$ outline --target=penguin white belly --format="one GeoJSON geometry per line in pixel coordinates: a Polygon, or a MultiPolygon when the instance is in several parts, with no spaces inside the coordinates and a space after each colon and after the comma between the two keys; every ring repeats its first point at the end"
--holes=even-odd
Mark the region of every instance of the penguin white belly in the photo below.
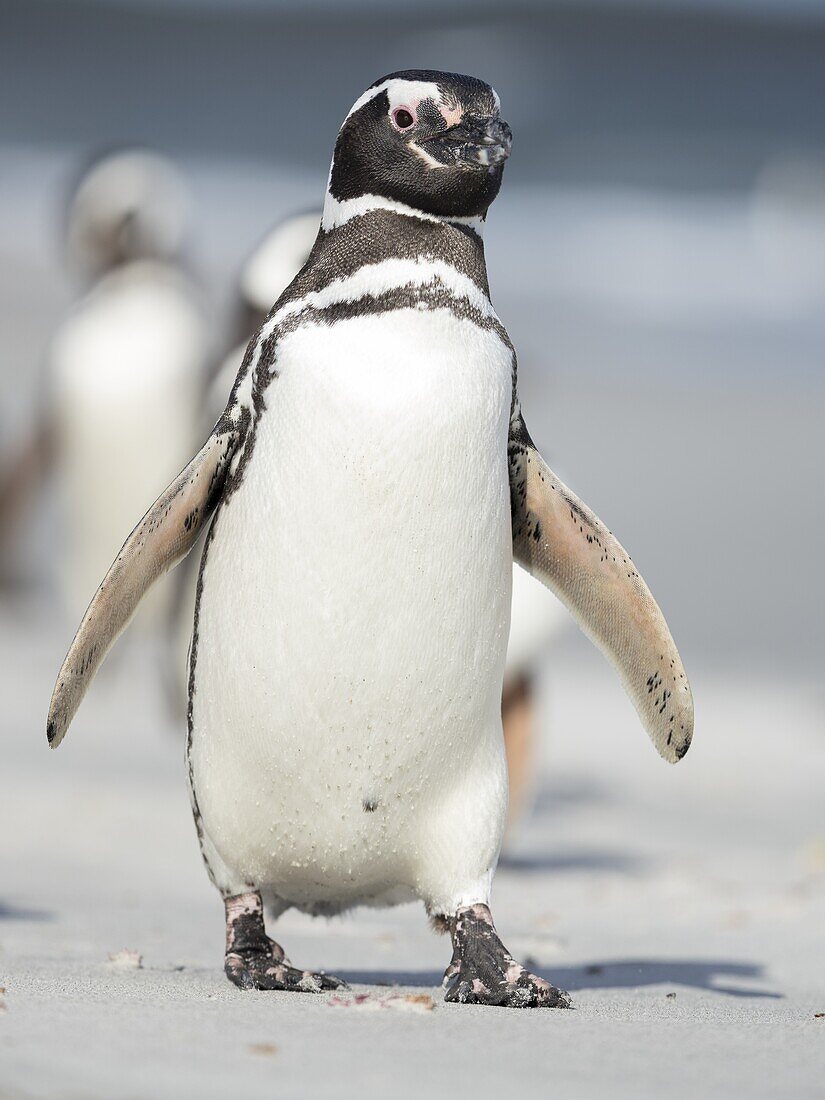
{"type": "Polygon", "coordinates": [[[487,894],[506,812],[506,779],[500,720],[500,694],[509,618],[512,549],[506,446],[512,384],[510,351],[495,334],[443,310],[403,310],[299,329],[283,339],[241,485],[220,509],[204,569],[196,653],[190,770],[208,858],[218,886],[232,893],[253,884],[286,903],[318,912],[420,896],[442,912],[487,894]]]}

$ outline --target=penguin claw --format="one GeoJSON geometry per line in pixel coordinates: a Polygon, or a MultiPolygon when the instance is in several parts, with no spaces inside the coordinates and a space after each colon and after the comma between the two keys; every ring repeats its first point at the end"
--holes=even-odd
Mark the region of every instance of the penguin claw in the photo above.
{"type": "Polygon", "coordinates": [[[229,952],[225,958],[225,973],[230,982],[242,990],[265,990],[316,993],[349,988],[346,982],[331,975],[296,968],[282,961],[273,958],[272,953],[261,951],[229,952]]]}
{"type": "Polygon", "coordinates": [[[521,967],[521,974],[516,982],[501,981],[488,986],[480,978],[460,975],[446,984],[445,1002],[517,1008],[531,1008],[535,1007],[569,1009],[572,1005],[568,994],[521,967]]]}

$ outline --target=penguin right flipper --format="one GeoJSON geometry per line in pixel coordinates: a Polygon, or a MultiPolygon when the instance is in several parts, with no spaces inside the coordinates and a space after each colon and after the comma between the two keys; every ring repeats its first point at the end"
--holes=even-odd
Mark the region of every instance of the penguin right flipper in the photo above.
{"type": "Polygon", "coordinates": [[[680,760],[689,749],[694,721],[692,693],[678,651],[659,607],[624,549],[595,514],[552,473],[535,447],[519,411],[512,421],[508,446],[514,559],[555,593],[590,638],[613,664],[659,754],[671,763],[680,760]]]}
{"type": "Polygon", "coordinates": [[[129,536],[89,605],[59,673],[49,709],[47,735],[50,746],[56,748],[60,743],[96,672],[112,645],[127,625],[143,596],[153,583],[188,553],[221,498],[230,462],[238,443],[238,431],[222,418],[200,451],[155,502],[129,536]]]}

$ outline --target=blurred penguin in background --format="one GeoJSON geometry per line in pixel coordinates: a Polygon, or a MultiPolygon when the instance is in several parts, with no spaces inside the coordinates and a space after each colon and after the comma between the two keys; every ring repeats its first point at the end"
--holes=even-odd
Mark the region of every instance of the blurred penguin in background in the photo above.
{"type": "MultiPolygon", "coordinates": [[[[48,446],[55,475],[62,543],[60,583],[66,611],[73,617],[82,613],[99,580],[120,549],[123,533],[164,487],[170,470],[184,466],[201,432],[201,401],[208,360],[206,325],[195,286],[184,270],[182,260],[189,201],[183,182],[170,162],[151,152],[130,149],[97,159],[82,177],[68,204],[66,242],[70,270],[83,281],[85,292],[52,339],[48,365],[48,446]]],[[[171,590],[163,585],[137,622],[156,627],[168,612],[171,590]]]]}
{"type": "MultiPolygon", "coordinates": [[[[509,822],[512,829],[532,804],[536,768],[536,689],[540,663],[550,642],[570,621],[563,607],[547,589],[520,567],[514,564],[511,624],[502,702],[504,734],[510,781],[509,822]]],[[[268,233],[243,266],[239,280],[238,343],[224,359],[210,388],[206,431],[210,430],[223,411],[250,339],[263,323],[278,298],[305,264],[318,233],[322,212],[314,211],[284,219],[268,233]]],[[[177,615],[176,648],[184,655],[191,631],[196,579],[194,568],[186,579],[186,592],[177,615]]],[[[185,699],[185,663],[180,661],[179,699],[185,699]]]]}
{"type": "Polygon", "coordinates": [[[266,318],[276,301],[305,264],[319,231],[321,211],[312,211],[292,216],[278,223],[268,232],[243,265],[239,278],[239,300],[237,308],[236,344],[221,363],[211,387],[208,402],[208,417],[210,430],[225,408],[227,398],[240,368],[249,341],[266,318]]]}

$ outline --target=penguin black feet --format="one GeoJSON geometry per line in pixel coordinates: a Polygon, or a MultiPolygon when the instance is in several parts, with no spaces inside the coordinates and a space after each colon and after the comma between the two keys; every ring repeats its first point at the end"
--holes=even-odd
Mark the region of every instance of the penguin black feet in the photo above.
{"type": "Polygon", "coordinates": [[[277,960],[277,953],[280,949],[276,943],[269,941],[274,952],[232,952],[225,955],[225,973],[233,984],[244,990],[270,990],[315,993],[347,987],[345,982],[322,972],[302,971],[288,964],[277,960]]]}
{"type": "Polygon", "coordinates": [[[480,903],[459,909],[449,924],[453,946],[453,957],[444,977],[445,1001],[452,1002],[519,1008],[545,1007],[552,1008],[571,1008],[569,995],[545,980],[532,974],[513,959],[498,937],[489,907],[480,903]]]}
{"type": "Polygon", "coordinates": [[[224,970],[228,979],[240,989],[275,990],[314,993],[348,987],[344,981],[320,972],[302,971],[292,966],[280,946],[266,935],[261,895],[255,892],[225,898],[226,918],[226,949],[224,970]]]}

